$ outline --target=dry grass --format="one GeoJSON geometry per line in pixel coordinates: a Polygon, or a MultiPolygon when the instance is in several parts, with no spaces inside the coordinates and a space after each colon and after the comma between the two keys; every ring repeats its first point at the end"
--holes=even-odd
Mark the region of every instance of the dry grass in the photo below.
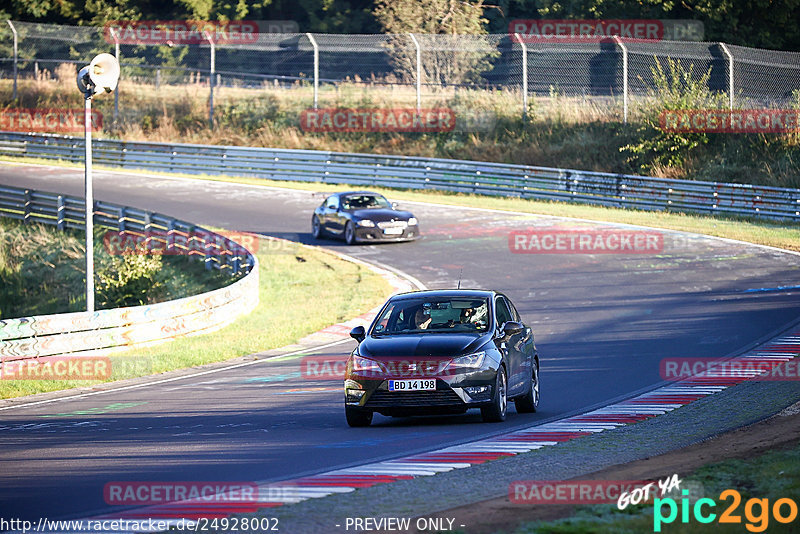
{"type": "MultiPolygon", "coordinates": [[[[714,140],[671,166],[659,165],[655,153],[633,161],[620,149],[654,133],[637,129],[645,111],[653,106],[653,98],[637,97],[631,100],[629,124],[623,124],[620,97],[567,97],[554,90],[547,96],[529,96],[528,121],[522,121],[522,98],[519,90],[467,90],[451,88],[424,89],[422,104],[424,108],[449,107],[460,117],[491,114],[497,121],[482,131],[440,133],[308,133],[299,128],[299,113],[313,106],[313,90],[309,84],[299,82],[286,89],[267,82],[256,88],[218,87],[215,92],[215,127],[208,126],[208,85],[198,83],[159,86],[130,79],[120,83],[120,118],[114,124],[112,95],[95,98],[94,107],[104,114],[105,135],[129,140],[306,149],[479,160],[679,178],[800,187],[800,135],[714,134],[714,140]]],[[[413,86],[372,85],[354,82],[320,86],[319,106],[358,108],[415,108],[417,99],[413,86]]],[[[42,72],[37,80],[21,79],[18,107],[82,107],[81,96],[74,89],[74,66],[59,66],[54,74],[42,72]]],[[[11,104],[9,80],[0,80],[0,106],[11,104]]]]}

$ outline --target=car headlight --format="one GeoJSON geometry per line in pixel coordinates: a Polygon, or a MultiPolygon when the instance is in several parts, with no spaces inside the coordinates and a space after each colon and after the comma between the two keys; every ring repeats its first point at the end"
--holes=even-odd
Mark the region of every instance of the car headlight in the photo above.
{"type": "Polygon", "coordinates": [[[359,226],[364,227],[375,227],[375,223],[371,220],[367,219],[362,219],[364,220],[360,220],[355,223],[359,226]]]}
{"type": "Polygon", "coordinates": [[[368,373],[374,373],[379,374],[383,371],[379,363],[379,362],[358,356],[354,355],[353,357],[352,368],[353,373],[361,375],[368,373]]]}
{"type": "Polygon", "coordinates": [[[446,369],[478,369],[482,367],[486,356],[486,351],[481,351],[452,359],[446,369]]]}
{"type": "Polygon", "coordinates": [[[408,225],[410,226],[414,226],[418,225],[418,221],[416,217],[412,217],[408,219],[408,225]]]}

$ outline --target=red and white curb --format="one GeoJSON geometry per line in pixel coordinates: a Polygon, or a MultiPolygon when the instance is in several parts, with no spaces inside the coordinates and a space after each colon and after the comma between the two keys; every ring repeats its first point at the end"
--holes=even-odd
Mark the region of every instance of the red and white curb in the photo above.
{"type": "MultiPolygon", "coordinates": [[[[127,511],[113,516],[119,518],[160,518],[187,519],[223,517],[239,513],[252,513],[263,508],[272,508],[339,493],[351,492],[361,488],[466,468],[478,464],[554,445],[658,416],[757,376],[760,371],[754,370],[735,377],[709,374],[681,380],[627,400],[612,404],[578,415],[477,441],[387,461],[376,462],[286,481],[259,485],[259,499],[253,502],[239,503],[178,502],[127,511]]],[[[777,365],[793,359],[800,353],[800,328],[765,343],[742,355],[726,361],[740,363],[745,370],[748,363],[767,362],[777,365]]]]}

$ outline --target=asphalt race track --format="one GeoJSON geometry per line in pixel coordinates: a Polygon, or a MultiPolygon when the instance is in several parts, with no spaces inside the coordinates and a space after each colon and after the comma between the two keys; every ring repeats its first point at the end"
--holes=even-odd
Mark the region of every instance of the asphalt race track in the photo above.
{"type": "MultiPolygon", "coordinates": [[[[761,247],[665,232],[663,252],[641,254],[517,254],[510,252],[508,234],[515,229],[594,228],[596,223],[400,202],[419,218],[424,238],[414,243],[349,247],[331,240],[319,244],[356,257],[400,269],[432,288],[454,287],[463,268],[462,287],[496,288],[508,294],[534,330],[541,359],[542,401],[539,413],[519,415],[512,410],[504,424],[482,424],[478,412],[450,418],[390,419],[377,415],[372,427],[353,430],[345,425],[340,382],[300,378],[298,361],[266,362],[155,385],[0,411],[0,516],[28,519],[77,518],[116,511],[104,503],[103,486],[111,481],[275,481],[441,447],[557,418],[660,384],[659,363],[665,357],[720,357],[746,348],[800,317],[800,291],[780,288],[800,285],[800,257],[761,247]]],[[[310,243],[310,214],[324,196],[302,191],[95,171],[95,198],[157,211],[202,224],[270,235],[310,243]]],[[[0,184],[83,196],[83,170],[28,166],[2,165],[0,184]]],[[[320,353],[344,355],[356,344],[349,341],[320,353]]]]}

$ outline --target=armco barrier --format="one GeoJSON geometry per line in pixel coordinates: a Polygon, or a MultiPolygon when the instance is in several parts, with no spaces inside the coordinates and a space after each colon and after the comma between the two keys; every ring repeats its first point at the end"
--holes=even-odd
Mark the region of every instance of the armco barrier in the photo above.
{"type": "MultiPolygon", "coordinates": [[[[169,340],[182,335],[199,333],[216,329],[251,311],[258,303],[259,271],[256,257],[229,239],[186,222],[155,213],[103,202],[95,202],[95,225],[132,234],[145,235],[151,231],[160,236],[189,235],[200,242],[187,249],[180,241],[168,243],[167,247],[184,248],[206,264],[207,268],[215,268],[244,276],[228,286],[201,294],[157,304],[105,310],[28,317],[0,320],[0,361],[64,355],[85,356],[109,353],[138,345],[169,340]],[[222,247],[223,251],[211,251],[215,247],[222,247]]],[[[84,228],[84,200],[67,196],[9,187],[0,187],[0,216],[53,225],[59,228],[84,228]]]]}
{"type": "MultiPolygon", "coordinates": [[[[800,189],[794,189],[715,182],[664,179],[640,176],[472,161],[299,150],[94,140],[94,161],[98,164],[129,169],[216,175],[222,174],[284,180],[443,190],[481,194],[576,202],[636,209],[702,213],[800,221],[800,189]]],[[[81,163],[84,156],[83,138],[45,134],[29,134],[0,132],[0,156],[24,156],[81,163]]]]}

